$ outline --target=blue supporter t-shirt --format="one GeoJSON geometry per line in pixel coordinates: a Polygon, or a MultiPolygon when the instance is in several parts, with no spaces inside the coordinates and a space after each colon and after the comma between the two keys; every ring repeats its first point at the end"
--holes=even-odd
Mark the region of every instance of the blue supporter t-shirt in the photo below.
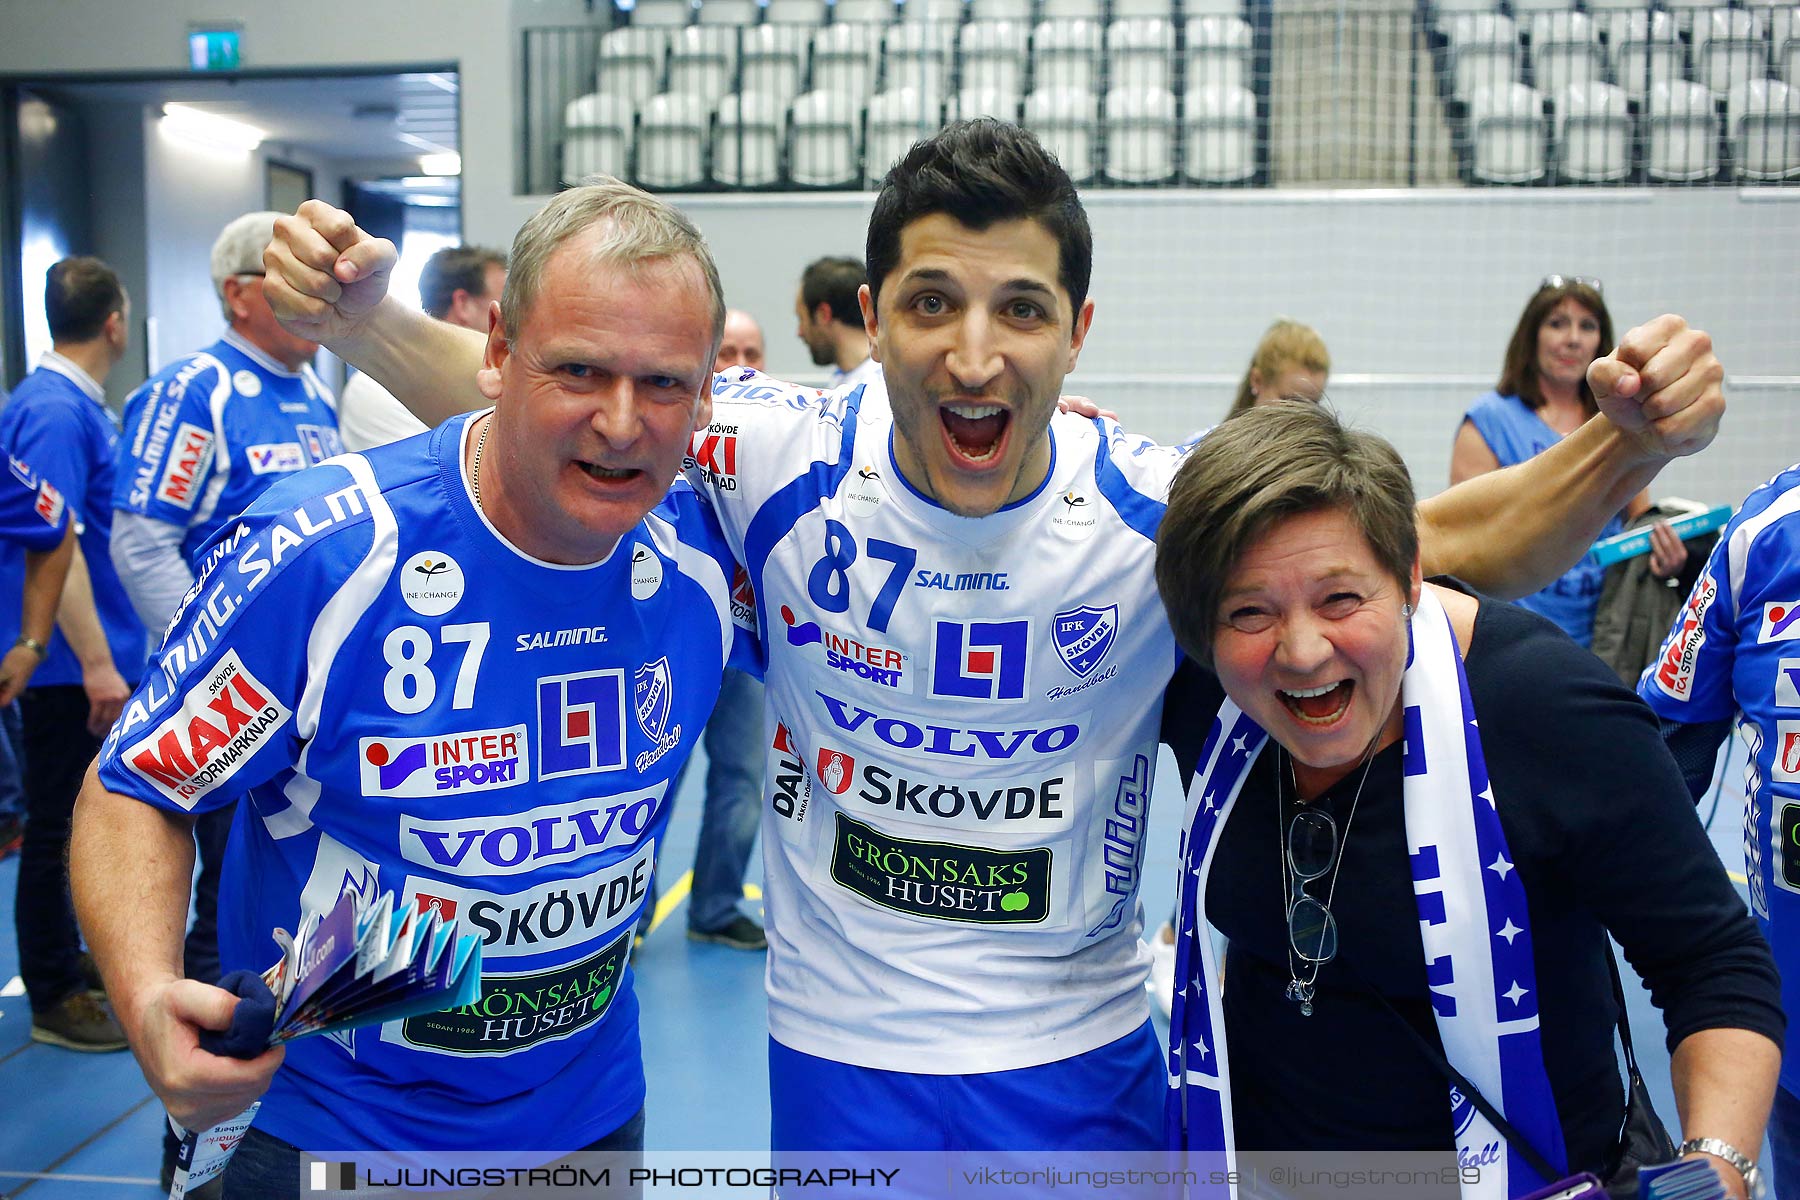
{"type": "Polygon", "coordinates": [[[38,552],[54,549],[62,541],[68,526],[67,506],[61,494],[53,485],[37,476],[28,465],[15,458],[9,458],[6,471],[0,474],[0,542],[38,552]]]}
{"type": "MultiPolygon", "coordinates": [[[[88,569],[96,610],[117,671],[127,682],[136,683],[143,669],[148,637],[112,564],[110,549],[115,451],[120,432],[96,382],[66,359],[52,353],[18,387],[0,417],[0,450],[26,463],[62,495],[79,530],[79,542],[88,569]]],[[[10,644],[18,634],[23,577],[23,559],[20,550],[0,547],[0,644],[10,644]]],[[[81,685],[82,667],[59,627],[49,643],[47,658],[33,675],[32,686],[81,685]]]]}
{"type": "MultiPolygon", "coordinates": [[[[1734,719],[1748,750],[1745,789],[1744,848],[1751,907],[1771,945],[1782,979],[1783,1007],[1790,1013],[1800,1012],[1800,466],[1796,464],[1752,493],[1724,530],[1655,661],[1641,675],[1637,691],[1663,719],[1690,725],[1734,719]]],[[[1791,1092],[1800,1092],[1800,1056],[1790,1052],[1784,1057],[1780,1083],[1791,1092]]]]}
{"type": "Polygon", "coordinates": [[[306,1150],[488,1148],[564,1153],[594,1143],[636,1113],[646,1094],[628,959],[677,772],[702,733],[726,662],[753,667],[749,642],[737,647],[730,592],[733,564],[712,515],[683,483],[600,563],[565,567],[530,558],[501,538],[471,501],[461,467],[467,417],[432,432],[318,467],[277,483],[205,551],[200,578],[99,759],[104,785],[163,809],[198,814],[239,799],[218,906],[224,967],[264,969],[279,956],[270,930],[295,929],[302,907],[325,912],[344,891],[390,890],[405,905],[455,918],[483,940],[482,999],[467,1008],[290,1044],[255,1124],[306,1150]]]}
{"type": "MultiPolygon", "coordinates": [[[[1490,392],[1476,400],[1465,415],[1481,435],[1503,467],[1524,462],[1559,442],[1563,435],[1551,427],[1519,398],[1490,392]]],[[[1545,589],[1519,599],[1515,602],[1553,621],[1583,647],[1591,646],[1595,618],[1606,569],[1585,557],[1545,589]]],[[[1615,516],[1605,526],[1599,537],[1611,536],[1624,531],[1623,516],[1615,516]]]]}
{"type": "Polygon", "coordinates": [[[125,436],[112,506],[184,528],[182,552],[189,565],[196,565],[201,546],[240,513],[275,480],[342,453],[333,396],[309,365],[291,372],[234,331],[228,331],[217,343],[168,365],[131,394],[124,409],[125,436]]]}

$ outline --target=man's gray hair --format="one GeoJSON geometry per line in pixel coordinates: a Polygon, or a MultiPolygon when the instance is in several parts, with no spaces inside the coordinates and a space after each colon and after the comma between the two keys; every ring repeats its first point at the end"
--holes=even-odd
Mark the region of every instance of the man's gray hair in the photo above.
{"type": "Polygon", "coordinates": [[[594,247],[593,260],[633,268],[648,263],[691,257],[699,266],[709,289],[712,321],[712,345],[707,361],[710,366],[721,339],[725,315],[723,291],[717,268],[702,235],[692,222],[669,203],[609,176],[595,175],[559,194],[522,226],[513,243],[501,303],[502,318],[509,338],[517,335],[537,296],[547,262],[563,243],[595,226],[604,227],[594,247]]]}
{"type": "Polygon", "coordinates": [[[262,253],[274,238],[274,223],[281,214],[273,211],[257,211],[239,216],[226,225],[213,245],[210,258],[211,278],[225,318],[229,323],[233,316],[223,294],[225,281],[234,276],[248,274],[262,276],[264,272],[262,253]]]}

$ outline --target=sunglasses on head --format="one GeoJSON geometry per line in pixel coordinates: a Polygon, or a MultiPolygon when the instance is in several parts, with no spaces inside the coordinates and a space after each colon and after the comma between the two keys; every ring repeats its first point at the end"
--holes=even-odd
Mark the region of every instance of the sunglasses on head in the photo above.
{"type": "Polygon", "coordinates": [[[1537,290],[1558,289],[1576,285],[1588,288],[1597,294],[1603,294],[1602,282],[1599,278],[1578,275],[1566,276],[1559,274],[1551,274],[1544,277],[1540,282],[1537,290]]]}

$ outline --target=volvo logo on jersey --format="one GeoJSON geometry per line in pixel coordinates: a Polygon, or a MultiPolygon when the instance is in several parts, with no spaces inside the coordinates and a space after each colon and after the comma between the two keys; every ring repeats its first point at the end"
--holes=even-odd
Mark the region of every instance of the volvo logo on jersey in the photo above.
{"type": "Polygon", "coordinates": [[[405,738],[369,737],[360,739],[359,751],[362,793],[366,796],[420,797],[489,791],[514,786],[522,781],[518,768],[529,747],[526,726],[517,725],[435,737],[405,738]]]}
{"type": "Polygon", "coordinates": [[[615,669],[543,678],[538,681],[539,780],[575,775],[618,770],[625,765],[624,692],[623,671],[615,669]]]}
{"type": "Polygon", "coordinates": [[[1000,701],[1023,700],[1028,689],[1028,650],[1031,638],[1031,621],[1023,619],[1007,621],[937,622],[933,642],[931,695],[951,698],[1000,701]]]}
{"type": "Polygon", "coordinates": [[[831,869],[834,882],[880,906],[916,916],[988,924],[1041,923],[1048,915],[1053,854],[1049,848],[998,850],[896,838],[838,812],[831,869]]]}

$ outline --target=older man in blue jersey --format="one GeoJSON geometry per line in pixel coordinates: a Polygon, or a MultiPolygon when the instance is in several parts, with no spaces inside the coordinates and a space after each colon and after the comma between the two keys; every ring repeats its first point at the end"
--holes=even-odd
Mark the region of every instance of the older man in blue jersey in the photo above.
{"type": "MultiPolygon", "coordinates": [[[[718,376],[711,450],[732,449],[731,470],[696,473],[755,589],[767,656],[769,798],[764,813],[774,1139],[777,1150],[1147,1150],[1161,1145],[1166,1069],[1149,1021],[1137,886],[1163,690],[1179,657],[1153,586],[1154,533],[1179,453],[1124,434],[1113,423],[1052,414],[1093,324],[1091,233],[1073,183],[1029,133],[1001,122],[956,122],[911,150],[885,178],[870,221],[862,313],[886,382],[847,387],[824,398],[760,377],[718,376]]],[[[1633,430],[1601,420],[1512,476],[1486,476],[1421,506],[1427,564],[1515,593],[1554,573],[1673,452],[1708,441],[1722,405],[1709,341],[1670,317],[1626,337],[1620,355],[1596,365],[1596,390],[1633,430]]],[[[457,377],[480,347],[380,299],[395,252],[325,205],[307,205],[269,250],[271,295],[283,317],[365,367],[429,420],[478,400],[457,377]]]]}
{"type": "Polygon", "coordinates": [[[669,206],[621,185],[567,191],[521,229],[476,382],[492,411],[288,477],[213,539],[150,676],[110,736],[78,807],[71,871],[80,916],[147,1079],[182,1125],[205,1128],[268,1093],[225,1179],[226,1196],[296,1195],[300,1150],[568,1151],[641,1147],[644,1083],[628,957],[675,774],[699,737],[734,645],[729,554],[709,513],[692,494],[665,496],[693,432],[708,423],[710,369],[724,313],[717,273],[696,230],[669,206]],[[483,996],[478,1005],[268,1051],[246,1062],[200,1051],[198,1032],[227,1026],[237,1001],[227,992],[181,977],[180,940],[195,814],[240,802],[221,897],[221,949],[227,967],[260,967],[276,953],[269,931],[331,906],[346,889],[459,918],[484,938],[483,996]]]}

